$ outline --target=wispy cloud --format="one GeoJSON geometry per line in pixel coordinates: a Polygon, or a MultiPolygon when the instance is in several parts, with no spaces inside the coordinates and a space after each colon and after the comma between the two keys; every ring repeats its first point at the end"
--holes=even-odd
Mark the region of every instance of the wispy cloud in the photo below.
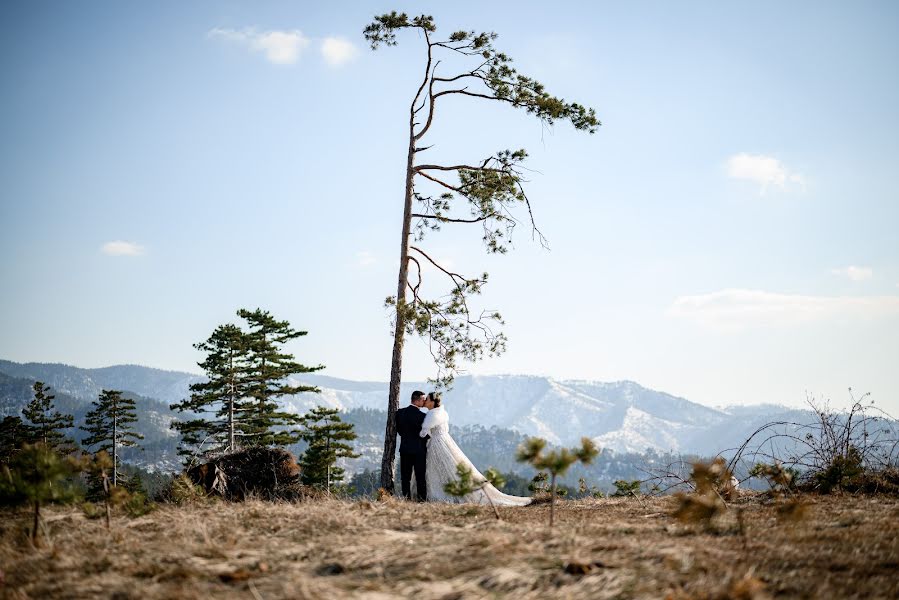
{"type": "Polygon", "coordinates": [[[873,276],[873,269],[870,267],[862,267],[851,265],[844,268],[835,269],[831,270],[832,274],[846,277],[853,281],[863,281],[869,279],[873,276]]]}
{"type": "Polygon", "coordinates": [[[357,262],[358,266],[363,267],[368,267],[374,265],[377,261],[376,257],[370,252],[366,250],[364,250],[356,253],[357,262]]]}
{"type": "Polygon", "coordinates": [[[219,39],[245,46],[251,51],[263,53],[268,61],[277,64],[293,64],[298,61],[304,49],[310,44],[310,40],[300,30],[282,30],[258,31],[254,28],[246,28],[241,30],[214,28],[208,32],[208,38],[219,39]]]}
{"type": "Polygon", "coordinates": [[[145,248],[135,243],[118,240],[105,243],[101,248],[101,250],[104,254],[112,256],[139,256],[145,254],[145,248]]]}
{"type": "Polygon", "coordinates": [[[805,185],[804,179],[800,174],[789,171],[779,160],[769,156],[741,153],[730,157],[727,162],[728,175],[732,178],[751,181],[760,185],[760,193],[765,194],[769,186],[774,185],[784,189],[788,183],[797,185],[804,189],[805,185]]]}
{"type": "Polygon", "coordinates": [[[668,316],[688,319],[715,330],[724,331],[740,331],[750,327],[765,326],[778,326],[837,318],[879,317],[899,314],[899,296],[844,296],[838,297],[783,294],[758,290],[726,289],[708,294],[678,297],[667,311],[668,316]]]}
{"type": "Polygon", "coordinates": [[[326,37],[321,44],[321,53],[325,61],[329,66],[338,67],[343,65],[355,59],[358,54],[358,48],[346,39],[337,37],[326,37]]]}

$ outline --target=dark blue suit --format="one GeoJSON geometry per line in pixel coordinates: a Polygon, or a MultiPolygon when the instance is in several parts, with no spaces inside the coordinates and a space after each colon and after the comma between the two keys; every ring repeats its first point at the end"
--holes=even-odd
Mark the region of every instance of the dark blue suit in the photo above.
{"type": "Polygon", "coordinates": [[[417,496],[418,501],[422,502],[427,501],[426,471],[427,439],[419,437],[425,414],[413,404],[397,411],[396,418],[397,432],[401,438],[400,449],[400,462],[402,493],[405,498],[411,500],[411,478],[414,470],[416,480],[417,496]]]}

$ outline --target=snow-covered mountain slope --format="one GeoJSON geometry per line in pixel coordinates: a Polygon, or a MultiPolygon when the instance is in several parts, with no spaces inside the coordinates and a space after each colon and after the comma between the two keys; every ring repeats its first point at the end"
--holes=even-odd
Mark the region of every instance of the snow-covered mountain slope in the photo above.
{"type": "MultiPolygon", "coordinates": [[[[475,425],[512,429],[526,435],[543,437],[553,444],[574,445],[583,437],[593,438],[603,447],[623,452],[652,450],[710,454],[741,443],[751,425],[768,421],[772,415],[788,410],[774,406],[714,409],[662,392],[651,390],[629,381],[613,382],[569,381],[537,376],[502,375],[498,376],[466,376],[457,378],[454,389],[444,394],[444,402],[453,423],[458,426],[475,425]]],[[[122,389],[169,403],[188,397],[190,384],[203,379],[199,375],[166,371],[131,365],[92,369],[81,369],[65,365],[0,361],[0,372],[16,377],[42,380],[58,391],[86,401],[95,399],[101,389],[122,389]]],[[[351,381],[317,374],[309,374],[289,379],[289,383],[318,386],[322,393],[306,393],[280,399],[286,409],[298,413],[304,413],[314,406],[323,405],[343,410],[362,408],[385,410],[387,402],[388,383],[351,381]]],[[[401,405],[406,404],[413,390],[430,390],[425,382],[408,382],[401,387],[401,405]]],[[[159,414],[160,423],[167,423],[171,416],[159,414]]]]}

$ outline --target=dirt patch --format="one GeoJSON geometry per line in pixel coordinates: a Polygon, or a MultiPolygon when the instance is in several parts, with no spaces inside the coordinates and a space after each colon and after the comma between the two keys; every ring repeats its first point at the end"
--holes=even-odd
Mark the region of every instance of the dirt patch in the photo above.
{"type": "Polygon", "coordinates": [[[29,519],[25,512],[0,514],[0,597],[9,598],[290,598],[332,598],[416,596],[422,598],[765,598],[770,597],[899,598],[899,502],[896,498],[844,496],[810,498],[803,519],[785,521],[775,505],[760,498],[742,499],[709,529],[685,525],[671,518],[674,499],[607,499],[561,502],[557,507],[557,527],[551,532],[547,527],[549,506],[500,509],[504,520],[496,521],[488,507],[387,502],[320,500],[296,504],[253,501],[179,507],[167,506],[137,519],[114,518],[112,534],[71,508],[48,510],[49,544],[33,549],[24,532],[29,519]],[[743,510],[741,529],[735,515],[737,506],[743,510]]]}

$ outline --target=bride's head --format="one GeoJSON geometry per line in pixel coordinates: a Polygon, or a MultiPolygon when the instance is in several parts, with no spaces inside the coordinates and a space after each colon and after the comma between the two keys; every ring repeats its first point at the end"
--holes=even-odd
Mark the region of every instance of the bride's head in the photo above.
{"type": "Polygon", "coordinates": [[[427,408],[430,410],[441,406],[442,404],[441,394],[438,392],[430,392],[427,397],[426,404],[427,408]]]}

